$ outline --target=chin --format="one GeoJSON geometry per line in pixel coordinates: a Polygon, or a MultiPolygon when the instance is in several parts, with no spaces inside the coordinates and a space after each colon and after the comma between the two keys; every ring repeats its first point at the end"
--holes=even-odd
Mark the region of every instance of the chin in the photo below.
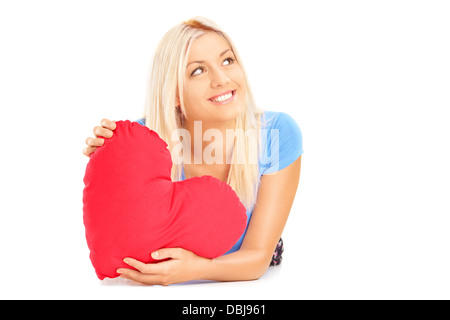
{"type": "Polygon", "coordinates": [[[242,112],[244,108],[238,105],[236,106],[222,107],[221,109],[216,111],[215,113],[215,117],[218,121],[223,122],[227,122],[233,120],[235,120],[242,112]]]}

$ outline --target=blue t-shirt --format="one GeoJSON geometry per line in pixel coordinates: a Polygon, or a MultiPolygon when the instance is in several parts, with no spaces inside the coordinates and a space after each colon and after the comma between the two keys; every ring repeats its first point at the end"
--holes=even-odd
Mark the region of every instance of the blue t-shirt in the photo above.
{"type": "MultiPolygon", "coordinates": [[[[261,129],[261,150],[259,160],[259,171],[260,177],[265,174],[273,173],[287,167],[300,157],[303,153],[302,140],[302,134],[298,125],[292,117],[287,114],[282,112],[264,111],[261,129]]],[[[246,212],[247,216],[247,227],[244,233],[233,247],[226,254],[239,250],[247,230],[253,209],[252,208],[246,212]]],[[[135,121],[142,125],[145,125],[145,119],[142,118],[135,121]]],[[[182,170],[182,180],[186,179],[182,170]]]]}

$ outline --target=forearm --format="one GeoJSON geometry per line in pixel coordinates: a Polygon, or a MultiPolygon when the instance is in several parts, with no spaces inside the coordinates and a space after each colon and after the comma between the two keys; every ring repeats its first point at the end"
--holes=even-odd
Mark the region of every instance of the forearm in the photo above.
{"type": "Polygon", "coordinates": [[[212,259],[205,260],[199,272],[199,278],[204,280],[227,281],[233,281],[252,280],[257,279],[265,273],[270,263],[270,256],[262,250],[242,249],[232,253],[212,259]]]}

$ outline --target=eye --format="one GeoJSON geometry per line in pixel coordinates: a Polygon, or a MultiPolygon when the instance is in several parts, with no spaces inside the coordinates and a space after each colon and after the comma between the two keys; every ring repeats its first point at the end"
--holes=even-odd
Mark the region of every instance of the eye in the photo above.
{"type": "Polygon", "coordinates": [[[228,65],[232,64],[235,60],[233,58],[229,57],[225,59],[223,63],[223,65],[228,65]]]}
{"type": "Polygon", "coordinates": [[[191,76],[193,76],[201,74],[205,69],[204,67],[198,67],[200,68],[196,68],[191,74],[191,76]]]}

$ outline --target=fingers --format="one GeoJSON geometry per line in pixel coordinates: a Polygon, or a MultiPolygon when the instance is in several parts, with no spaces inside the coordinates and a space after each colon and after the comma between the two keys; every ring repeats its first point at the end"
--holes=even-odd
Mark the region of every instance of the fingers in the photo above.
{"type": "Polygon", "coordinates": [[[86,139],[86,143],[87,147],[83,149],[83,154],[89,157],[96,149],[104,144],[104,138],[110,138],[113,136],[113,132],[116,128],[116,122],[106,119],[101,119],[101,126],[95,126],[93,132],[96,138],[89,137],[86,139]]]}
{"type": "Polygon", "coordinates": [[[83,149],[83,154],[86,156],[90,157],[91,154],[95,151],[96,147],[91,147],[89,146],[83,149]]]}
{"type": "Polygon", "coordinates": [[[152,273],[150,269],[152,269],[147,267],[147,264],[132,258],[125,258],[123,261],[127,264],[133,267],[143,273],[152,273]]]}
{"type": "MultiPolygon", "coordinates": [[[[149,274],[155,274],[160,273],[163,271],[160,264],[156,263],[150,263],[146,264],[142,262],[132,258],[125,258],[123,261],[127,264],[133,267],[138,270],[142,273],[149,274]]],[[[131,270],[129,269],[119,269],[122,270],[131,270]]]]}
{"type": "Polygon", "coordinates": [[[103,127],[97,126],[95,126],[93,132],[96,137],[97,138],[102,137],[107,138],[111,138],[113,135],[113,131],[105,128],[103,127]]]}
{"type": "Polygon", "coordinates": [[[104,144],[104,139],[100,138],[94,138],[88,137],[86,140],[87,147],[83,149],[83,154],[86,156],[90,157],[90,156],[96,149],[104,144]]]}
{"type": "Polygon", "coordinates": [[[156,251],[151,254],[152,258],[156,260],[161,260],[169,258],[174,259],[179,259],[183,257],[184,251],[182,248],[164,248],[156,251]]]}
{"type": "Polygon", "coordinates": [[[179,263],[189,256],[190,251],[180,248],[163,248],[152,253],[152,258],[156,260],[168,260],[155,263],[147,263],[147,264],[132,258],[125,258],[123,261],[130,266],[137,270],[126,268],[120,268],[116,270],[120,275],[121,277],[146,284],[154,284],[167,285],[181,281],[175,277],[179,272],[180,267],[179,263]]]}
{"type": "Polygon", "coordinates": [[[116,123],[113,121],[106,119],[102,119],[101,122],[101,126],[96,126],[93,131],[96,137],[97,138],[102,137],[107,138],[111,138],[113,134],[113,130],[117,129],[116,128],[116,123]]]}
{"type": "Polygon", "coordinates": [[[146,264],[132,258],[125,258],[124,262],[138,270],[126,268],[120,268],[115,271],[119,273],[121,277],[145,284],[155,285],[156,284],[162,285],[166,285],[170,284],[168,280],[168,275],[164,262],[160,263],[152,263],[146,264]]]}
{"type": "Polygon", "coordinates": [[[96,138],[88,137],[86,140],[86,145],[87,143],[88,147],[98,147],[103,145],[104,143],[104,139],[102,138],[96,138]]]}
{"type": "Polygon", "coordinates": [[[111,130],[115,130],[116,128],[116,123],[113,121],[106,119],[102,119],[101,122],[101,126],[107,129],[111,130]]]}
{"type": "Polygon", "coordinates": [[[145,274],[135,270],[129,269],[118,269],[117,272],[120,273],[120,277],[144,284],[149,285],[161,285],[166,286],[170,284],[170,283],[165,280],[165,277],[160,276],[162,275],[145,274]]]}

